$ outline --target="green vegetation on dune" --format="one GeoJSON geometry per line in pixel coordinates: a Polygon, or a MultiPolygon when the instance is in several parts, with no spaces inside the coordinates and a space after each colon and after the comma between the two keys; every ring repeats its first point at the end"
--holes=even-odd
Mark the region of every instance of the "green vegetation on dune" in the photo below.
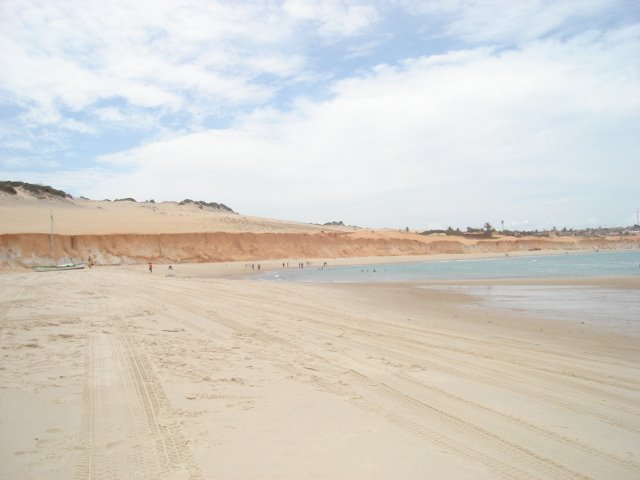
{"type": "Polygon", "coordinates": [[[50,186],[26,183],[27,182],[13,181],[0,181],[0,192],[8,193],[13,195],[17,194],[16,188],[21,188],[39,197],[46,196],[51,196],[63,198],[72,198],[72,196],[61,190],[56,189],[50,186]]]}
{"type": "MultiPolygon", "coordinates": [[[[29,183],[17,181],[0,180],[0,193],[6,193],[12,195],[18,195],[18,188],[26,191],[39,198],[56,197],[65,199],[74,197],[61,190],[56,189],[50,186],[29,183]]],[[[190,199],[186,199],[178,203],[184,205],[192,204],[196,205],[201,209],[207,207],[232,213],[237,213],[229,207],[222,203],[199,201],[195,201],[190,199]]],[[[129,202],[138,203],[134,198],[128,197],[112,200],[115,202],[129,202]]],[[[155,203],[155,200],[149,200],[148,203],[155,203]]],[[[79,197],[84,200],[90,200],[85,197],[79,197]]],[[[111,201],[108,198],[103,201],[111,201]]]]}
{"type": "Polygon", "coordinates": [[[8,193],[9,194],[13,195],[17,194],[17,191],[13,186],[5,184],[8,182],[0,182],[0,192],[8,193]]]}

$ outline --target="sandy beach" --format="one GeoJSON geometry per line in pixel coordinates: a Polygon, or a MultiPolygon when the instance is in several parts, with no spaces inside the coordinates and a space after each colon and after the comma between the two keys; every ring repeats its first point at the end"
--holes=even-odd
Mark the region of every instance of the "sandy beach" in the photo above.
{"type": "Polygon", "coordinates": [[[134,1],[0,0],[0,480],[640,480],[640,88],[640,0],[551,1],[191,0],[134,1]]]}
{"type": "MultiPolygon", "coordinates": [[[[303,284],[257,281],[252,274],[302,262],[328,266],[513,255],[533,255],[638,247],[639,236],[608,238],[447,238],[400,231],[314,225],[250,217],[187,205],[35,198],[22,194],[0,197],[0,476],[7,479],[367,479],[532,479],[627,479],[640,477],[640,337],[579,322],[566,322],[482,306],[481,299],[449,286],[488,285],[485,281],[357,284],[303,284]],[[51,261],[56,260],[84,261],[90,254],[98,266],[81,270],[35,273],[29,267],[51,261]],[[50,213],[54,214],[55,235],[51,237],[50,213]]],[[[577,285],[640,291],[640,280],[636,277],[510,281],[550,286],[577,285]]]]}
{"type": "MultiPolygon", "coordinates": [[[[198,275],[181,266],[170,278],[164,265],[150,274],[142,267],[101,267],[79,271],[0,274],[1,365],[0,376],[0,477],[28,479],[154,479],[265,478],[382,479],[461,478],[631,479],[640,476],[640,339],[583,327],[473,308],[473,299],[460,294],[405,284],[347,285],[299,285],[221,278],[230,267],[197,265],[198,275]]],[[[618,280],[618,287],[640,289],[637,279],[618,280]]]]}

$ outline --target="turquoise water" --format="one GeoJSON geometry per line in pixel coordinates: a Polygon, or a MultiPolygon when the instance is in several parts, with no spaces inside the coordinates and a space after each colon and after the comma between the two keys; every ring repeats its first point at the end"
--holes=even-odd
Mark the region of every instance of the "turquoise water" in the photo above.
{"type": "Polygon", "coordinates": [[[320,268],[288,269],[269,272],[257,277],[262,280],[288,282],[335,283],[416,281],[420,289],[420,281],[429,282],[424,288],[433,288],[457,291],[478,297],[478,308],[509,310],[520,315],[560,320],[607,330],[621,334],[640,336],[640,295],[638,290],[590,286],[488,285],[451,285],[437,286],[438,280],[521,279],[549,279],[621,276],[640,276],[640,251],[626,252],[611,252],[541,256],[505,257],[486,259],[468,259],[392,264],[384,264],[320,268]]]}
{"type": "Polygon", "coordinates": [[[292,268],[263,273],[258,279],[293,282],[389,282],[437,280],[502,279],[591,277],[640,275],[640,251],[625,251],[623,252],[607,252],[534,256],[503,257],[484,259],[466,259],[439,261],[331,267],[324,269],[313,267],[298,269],[292,268]]]}

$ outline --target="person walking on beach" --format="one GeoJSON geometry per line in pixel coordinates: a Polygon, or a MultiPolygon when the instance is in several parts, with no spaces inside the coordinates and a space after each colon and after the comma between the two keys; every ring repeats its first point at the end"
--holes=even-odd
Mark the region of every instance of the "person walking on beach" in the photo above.
{"type": "Polygon", "coordinates": [[[150,273],[153,273],[153,269],[152,262],[149,262],[148,264],[148,268],[150,273]]]}

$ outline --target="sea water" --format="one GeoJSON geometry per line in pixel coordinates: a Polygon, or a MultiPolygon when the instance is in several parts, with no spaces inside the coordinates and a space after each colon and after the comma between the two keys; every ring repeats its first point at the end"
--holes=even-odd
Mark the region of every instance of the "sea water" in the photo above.
{"type": "Polygon", "coordinates": [[[456,285],[434,286],[434,282],[452,280],[547,279],[632,276],[640,276],[640,251],[579,253],[491,258],[348,266],[322,268],[286,269],[265,273],[258,278],[272,281],[326,283],[395,282],[429,282],[428,288],[448,289],[476,296],[483,307],[505,309],[524,315],[577,322],[625,334],[640,335],[640,291],[632,289],[573,285],[554,286],[528,285],[456,285]]]}
{"type": "Polygon", "coordinates": [[[434,280],[508,279],[537,278],[562,278],[640,275],[640,251],[624,251],[620,252],[575,253],[555,255],[512,256],[478,259],[461,259],[441,261],[431,261],[330,267],[312,266],[301,269],[293,268],[274,271],[261,275],[259,279],[294,282],[392,282],[434,280]]]}

